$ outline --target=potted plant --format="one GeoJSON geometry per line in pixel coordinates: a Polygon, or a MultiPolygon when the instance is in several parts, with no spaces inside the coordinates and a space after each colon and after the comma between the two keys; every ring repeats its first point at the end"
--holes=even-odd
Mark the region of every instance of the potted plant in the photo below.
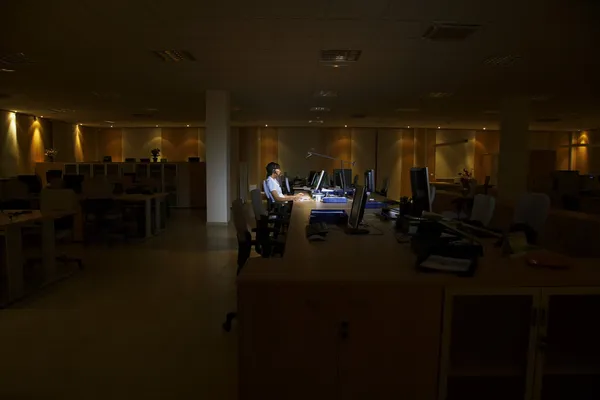
{"type": "Polygon", "coordinates": [[[59,151],[53,148],[49,148],[45,150],[45,155],[48,161],[50,162],[54,162],[55,158],[59,151]]]}
{"type": "Polygon", "coordinates": [[[160,152],[161,152],[159,148],[156,148],[151,150],[151,154],[152,156],[153,162],[158,162],[158,157],[160,156],[160,152]]]}
{"type": "Polygon", "coordinates": [[[466,168],[465,168],[460,172],[458,173],[463,190],[468,191],[469,191],[471,187],[471,183],[473,179],[473,175],[471,171],[470,171],[466,168]]]}

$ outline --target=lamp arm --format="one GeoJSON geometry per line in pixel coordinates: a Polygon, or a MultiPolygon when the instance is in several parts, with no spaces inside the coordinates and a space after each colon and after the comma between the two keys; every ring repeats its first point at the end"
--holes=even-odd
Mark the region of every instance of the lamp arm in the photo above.
{"type": "Polygon", "coordinates": [[[317,156],[328,159],[339,161],[343,164],[344,162],[352,165],[353,166],[355,165],[355,161],[350,161],[344,160],[326,155],[313,152],[309,151],[308,153],[307,151],[308,156],[317,156]]]}

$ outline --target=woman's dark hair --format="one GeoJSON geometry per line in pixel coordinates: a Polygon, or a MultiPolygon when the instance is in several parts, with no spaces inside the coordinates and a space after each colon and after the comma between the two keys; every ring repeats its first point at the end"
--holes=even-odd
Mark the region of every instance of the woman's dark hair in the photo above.
{"type": "Polygon", "coordinates": [[[280,165],[274,162],[270,162],[266,167],[266,169],[268,176],[271,176],[276,169],[280,169],[280,165]]]}

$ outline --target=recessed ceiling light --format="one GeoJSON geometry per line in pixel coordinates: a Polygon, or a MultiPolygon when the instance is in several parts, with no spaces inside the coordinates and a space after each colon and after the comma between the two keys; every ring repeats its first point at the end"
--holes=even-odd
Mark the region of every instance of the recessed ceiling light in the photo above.
{"type": "Polygon", "coordinates": [[[42,116],[41,114],[40,118],[44,118],[43,114],[42,116]]]}
{"type": "Polygon", "coordinates": [[[486,130],[486,127],[483,127],[483,130],[486,130]]]}
{"type": "Polygon", "coordinates": [[[310,107],[310,111],[315,112],[326,112],[330,111],[330,108],[320,106],[310,107]]]}
{"type": "Polygon", "coordinates": [[[268,124],[265,124],[265,127],[268,127],[268,124]]]}
{"type": "Polygon", "coordinates": [[[109,126],[112,128],[113,128],[113,125],[109,126]]]}
{"type": "Polygon", "coordinates": [[[186,127],[190,127],[189,123],[188,125],[187,123],[186,127]]]}
{"type": "Polygon", "coordinates": [[[14,69],[2,68],[1,67],[0,72],[11,73],[16,71],[14,69]]]}
{"type": "Polygon", "coordinates": [[[441,129],[440,125],[439,127],[438,125],[437,129],[441,129]]]}
{"type": "Polygon", "coordinates": [[[314,93],[314,97],[336,97],[338,96],[338,92],[333,90],[320,90],[315,92],[314,93]]]}
{"type": "Polygon", "coordinates": [[[343,126],[346,128],[349,126],[345,125],[343,126]]]}
{"type": "Polygon", "coordinates": [[[321,50],[320,57],[320,61],[323,62],[343,63],[350,62],[354,62],[358,61],[361,55],[362,51],[360,50],[321,50]]]}
{"type": "Polygon", "coordinates": [[[410,126],[407,126],[407,128],[410,128],[410,126]]]}
{"type": "Polygon", "coordinates": [[[157,129],[159,126],[160,125],[156,125],[157,129]]]}

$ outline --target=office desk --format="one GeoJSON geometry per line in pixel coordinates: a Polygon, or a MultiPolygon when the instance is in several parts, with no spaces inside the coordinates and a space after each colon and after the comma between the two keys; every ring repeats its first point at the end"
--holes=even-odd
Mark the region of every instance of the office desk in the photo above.
{"type": "Polygon", "coordinates": [[[0,300],[0,305],[5,305],[21,298],[25,293],[23,269],[24,263],[22,240],[22,228],[37,222],[42,222],[42,254],[44,273],[44,285],[53,281],[57,278],[56,264],[54,221],[65,216],[74,215],[75,211],[42,212],[38,210],[31,210],[31,213],[15,216],[11,220],[8,216],[8,212],[0,214],[0,234],[4,240],[3,248],[4,257],[0,265],[0,281],[3,287],[0,292],[5,294],[0,300]]]}
{"type": "Polygon", "coordinates": [[[416,260],[408,245],[397,242],[391,225],[373,222],[373,210],[365,210],[365,221],[382,231],[380,235],[347,235],[336,228],[331,228],[326,241],[310,243],[305,237],[305,229],[311,209],[349,209],[351,204],[329,204],[310,202],[295,202],[286,239],[286,249],[283,258],[251,258],[238,278],[239,357],[239,399],[385,399],[398,398],[431,400],[445,397],[445,387],[439,384],[438,373],[444,376],[448,362],[447,328],[443,335],[441,328],[450,322],[448,296],[454,291],[493,293],[517,293],[551,287],[600,287],[600,269],[596,260],[573,260],[571,269],[556,271],[529,267],[520,259],[502,257],[497,249],[488,242],[475,277],[467,278],[444,274],[416,272],[415,265],[416,260]]]}

